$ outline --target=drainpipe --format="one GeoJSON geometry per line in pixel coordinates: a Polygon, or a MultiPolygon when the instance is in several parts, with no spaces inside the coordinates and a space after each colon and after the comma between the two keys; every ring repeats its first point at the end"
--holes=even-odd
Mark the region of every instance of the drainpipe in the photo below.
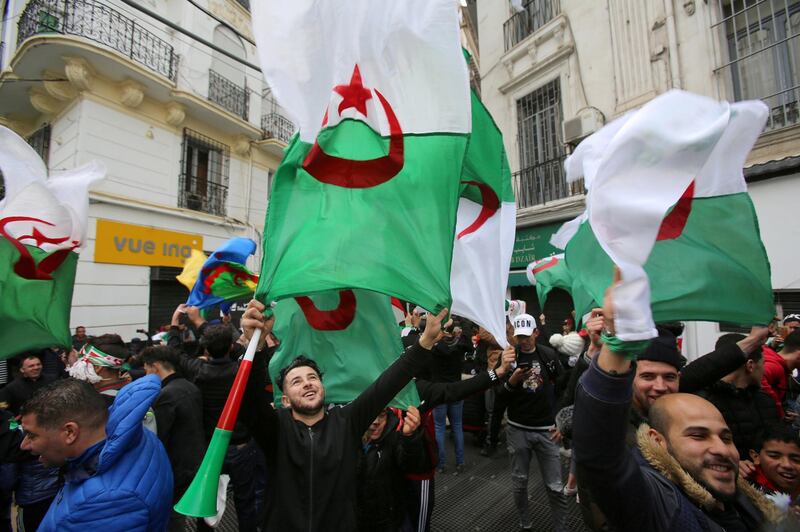
{"type": "Polygon", "coordinates": [[[669,65],[673,88],[682,88],[682,83],[680,73],[678,50],[678,45],[676,27],[674,12],[673,0],[665,0],[666,22],[666,27],[668,39],[669,55],[669,65]]]}

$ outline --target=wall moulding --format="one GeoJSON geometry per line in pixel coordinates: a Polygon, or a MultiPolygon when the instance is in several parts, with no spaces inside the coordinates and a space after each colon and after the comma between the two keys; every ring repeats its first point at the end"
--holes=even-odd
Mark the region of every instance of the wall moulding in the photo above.
{"type": "Polygon", "coordinates": [[[75,88],[69,81],[64,79],[64,74],[50,70],[44,70],[41,75],[43,80],[42,84],[48,95],[60,101],[70,101],[78,96],[78,92],[75,88]]]}
{"type": "Polygon", "coordinates": [[[64,56],[63,59],[65,63],[65,73],[71,84],[79,91],[90,91],[95,77],[94,70],[85,58],[73,56],[64,56]]]}
{"type": "Polygon", "coordinates": [[[136,108],[142,103],[145,93],[145,87],[141,84],[132,80],[125,80],[118,85],[119,95],[119,101],[127,107],[136,108]]]}

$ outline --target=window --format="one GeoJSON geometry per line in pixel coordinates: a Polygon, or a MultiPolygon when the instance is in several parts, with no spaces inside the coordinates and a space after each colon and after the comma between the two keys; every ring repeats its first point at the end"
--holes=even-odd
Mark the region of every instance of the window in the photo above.
{"type": "MultiPolygon", "coordinates": [[[[244,67],[224,56],[215,50],[212,54],[212,64],[209,73],[209,80],[208,99],[243,119],[248,121],[250,92],[247,86],[244,67]]],[[[225,26],[220,25],[215,28],[213,40],[215,45],[237,57],[246,59],[246,52],[241,40],[234,32],[225,26]]]]}
{"type": "MultiPolygon", "coordinates": [[[[49,165],[49,149],[51,133],[51,128],[49,124],[46,124],[26,139],[27,141],[39,155],[42,159],[46,167],[49,165]]],[[[4,177],[0,170],[0,201],[5,197],[4,177]]]]}
{"type": "MultiPolygon", "coordinates": [[[[554,18],[560,13],[560,0],[527,0],[519,7],[512,7],[515,12],[504,24],[505,51],[507,51],[554,18]]],[[[512,5],[522,3],[513,1],[512,5]]]]}
{"type": "Polygon", "coordinates": [[[714,0],[717,11],[717,21],[714,25],[719,34],[726,63],[718,68],[716,72],[722,72],[730,96],[736,101],[748,99],[761,99],[770,107],[766,130],[774,130],[800,123],[800,109],[798,105],[800,94],[800,0],[714,0]]]}
{"type": "Polygon", "coordinates": [[[184,132],[183,149],[178,199],[180,207],[203,212],[220,216],[225,216],[229,176],[229,147],[200,134],[187,128],[184,132]]]}
{"type": "Polygon", "coordinates": [[[567,185],[563,168],[565,153],[561,137],[562,116],[559,79],[556,79],[517,101],[518,142],[520,170],[512,175],[519,208],[528,207],[577,194],[583,193],[583,182],[567,185]]]}

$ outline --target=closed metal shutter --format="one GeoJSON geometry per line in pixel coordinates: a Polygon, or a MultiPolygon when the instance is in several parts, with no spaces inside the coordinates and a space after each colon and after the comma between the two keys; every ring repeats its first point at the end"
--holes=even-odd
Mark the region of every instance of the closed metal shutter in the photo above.
{"type": "Polygon", "coordinates": [[[151,273],[149,305],[149,315],[148,326],[150,331],[156,331],[163,325],[169,325],[175,309],[179,304],[187,302],[189,291],[174,278],[181,272],[181,268],[159,267],[151,267],[151,273]]]}

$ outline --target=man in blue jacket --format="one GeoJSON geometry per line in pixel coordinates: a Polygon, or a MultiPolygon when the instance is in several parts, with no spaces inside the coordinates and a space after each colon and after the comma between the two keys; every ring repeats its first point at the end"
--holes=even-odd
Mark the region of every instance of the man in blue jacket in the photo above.
{"type": "Polygon", "coordinates": [[[71,379],[61,380],[42,388],[23,406],[21,422],[25,435],[20,448],[39,455],[39,460],[46,466],[61,466],[64,473],[64,483],[40,525],[39,531],[85,531],[91,528],[96,530],[165,531],[170,516],[172,495],[172,473],[165,450],[155,434],[143,428],[142,419],[162,388],[157,376],[146,376],[124,387],[117,396],[111,408],[107,410],[105,401],[89,383],[71,379]]]}

